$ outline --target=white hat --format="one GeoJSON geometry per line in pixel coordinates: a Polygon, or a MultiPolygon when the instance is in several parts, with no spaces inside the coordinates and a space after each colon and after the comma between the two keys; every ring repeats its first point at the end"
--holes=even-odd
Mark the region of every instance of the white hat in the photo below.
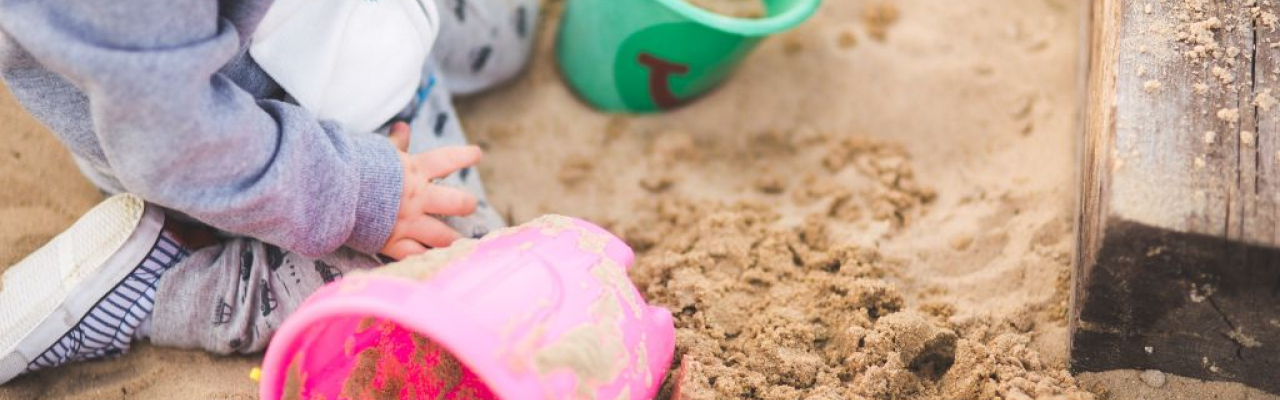
{"type": "Polygon", "coordinates": [[[249,51],[254,60],[300,104],[321,118],[336,121],[346,129],[355,132],[372,132],[398,113],[410,102],[421,81],[423,68],[439,30],[438,12],[432,0],[275,0],[253,35],[249,51]]]}

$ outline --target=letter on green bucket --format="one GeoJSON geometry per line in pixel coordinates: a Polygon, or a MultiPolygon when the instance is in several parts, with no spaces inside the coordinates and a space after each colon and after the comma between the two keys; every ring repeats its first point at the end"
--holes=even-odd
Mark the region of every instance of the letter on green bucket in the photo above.
{"type": "Polygon", "coordinates": [[[764,0],[769,16],[758,19],[742,19],[723,16],[700,9],[681,0],[567,0],[557,40],[557,57],[562,74],[571,87],[587,102],[605,111],[620,112],[654,112],[673,108],[697,98],[723,82],[764,37],[793,27],[809,17],[818,7],[820,0],[764,0]]]}
{"type": "Polygon", "coordinates": [[[722,82],[754,47],[758,39],[747,39],[709,30],[695,23],[673,23],[648,28],[634,34],[624,41],[614,61],[614,78],[616,89],[628,109],[638,111],[653,111],[673,108],[702,94],[722,82]]]}

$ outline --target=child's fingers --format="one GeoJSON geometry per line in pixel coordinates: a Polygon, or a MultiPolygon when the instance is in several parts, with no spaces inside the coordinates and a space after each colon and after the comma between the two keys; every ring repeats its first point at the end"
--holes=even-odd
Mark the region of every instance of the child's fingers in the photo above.
{"type": "Polygon", "coordinates": [[[442,178],[454,172],[475,164],[482,158],[483,154],[479,147],[473,146],[449,146],[412,156],[412,160],[423,173],[432,178],[442,178]]]}
{"type": "Polygon", "coordinates": [[[398,150],[403,152],[408,151],[410,136],[410,128],[408,124],[402,121],[398,121],[393,123],[390,129],[389,138],[393,144],[398,150]]]}
{"type": "Polygon", "coordinates": [[[456,240],[460,238],[460,234],[438,219],[433,217],[426,215],[407,221],[408,225],[404,236],[427,246],[434,248],[446,247],[452,244],[456,240]]]}
{"type": "Polygon", "coordinates": [[[396,260],[401,260],[407,257],[425,252],[427,248],[421,244],[411,239],[399,239],[388,245],[382,251],[383,254],[396,260]]]}
{"type": "Polygon", "coordinates": [[[418,198],[421,203],[421,213],[454,216],[463,216],[472,214],[475,210],[477,201],[476,196],[466,191],[450,187],[438,185],[429,185],[422,190],[421,194],[418,198]]]}

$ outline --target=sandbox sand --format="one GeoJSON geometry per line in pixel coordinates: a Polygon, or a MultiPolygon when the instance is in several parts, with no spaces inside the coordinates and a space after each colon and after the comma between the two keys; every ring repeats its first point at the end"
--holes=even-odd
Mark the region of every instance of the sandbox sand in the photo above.
{"type": "MultiPolygon", "coordinates": [[[[1128,371],[1072,376],[1066,373],[1066,315],[1073,234],[1081,2],[1067,0],[956,2],[943,0],[827,1],[809,24],[763,43],[728,84],[688,107],[660,116],[611,116],[595,113],[576,99],[561,82],[551,58],[552,27],[543,30],[538,55],[529,73],[507,88],[459,104],[467,130],[490,153],[481,167],[495,205],[513,221],[527,221],[548,212],[583,217],[621,234],[638,252],[632,276],[651,302],[671,308],[678,321],[678,357],[688,360],[681,398],[839,399],[935,398],[940,399],[1108,398],[1129,399],[1274,399],[1240,386],[1128,371]]],[[[142,345],[123,358],[37,373],[0,387],[0,399],[96,398],[256,398],[254,384],[246,377],[254,357],[221,357],[142,345]]],[[[0,266],[12,263],[60,230],[100,198],[52,139],[5,97],[0,100],[0,125],[9,139],[0,143],[0,222],[0,266]]],[[[547,15],[553,22],[563,2],[550,2],[547,15]]],[[[675,379],[669,379],[663,395],[672,394],[675,379]]]]}

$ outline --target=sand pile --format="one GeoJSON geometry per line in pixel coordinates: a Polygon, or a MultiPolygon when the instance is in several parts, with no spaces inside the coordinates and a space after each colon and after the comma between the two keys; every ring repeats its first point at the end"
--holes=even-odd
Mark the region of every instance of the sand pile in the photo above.
{"type": "Polygon", "coordinates": [[[654,217],[641,223],[652,236],[628,238],[647,248],[637,264],[635,278],[651,301],[671,308],[677,319],[677,359],[684,359],[685,376],[668,380],[667,390],[678,391],[681,400],[728,398],[792,399],[878,398],[1012,399],[1057,396],[1068,399],[1093,399],[1093,395],[1080,389],[1071,375],[1042,361],[1037,352],[1028,348],[1029,337],[981,322],[958,326],[946,322],[951,312],[944,307],[913,311],[897,288],[885,279],[897,268],[895,262],[870,249],[839,243],[815,225],[785,228],[778,225],[779,217],[762,204],[711,204],[673,201],[658,203],[654,217]]]}

